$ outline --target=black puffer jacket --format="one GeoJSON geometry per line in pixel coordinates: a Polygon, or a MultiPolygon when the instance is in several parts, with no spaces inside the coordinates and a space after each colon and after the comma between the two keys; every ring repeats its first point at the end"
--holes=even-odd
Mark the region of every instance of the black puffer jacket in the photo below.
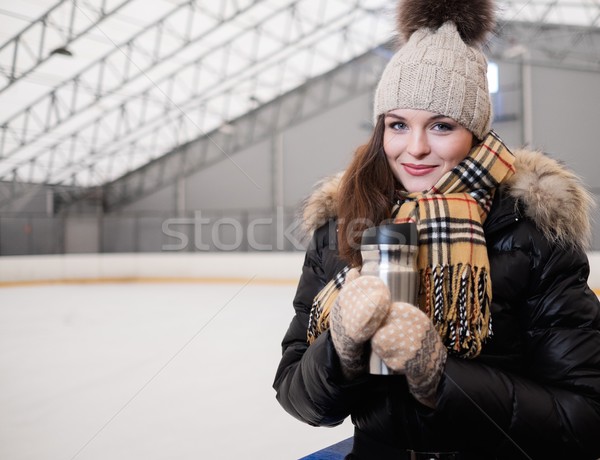
{"type": "Polygon", "coordinates": [[[330,426],[339,424],[350,414],[355,427],[353,459],[403,459],[407,449],[434,451],[460,451],[464,459],[595,459],[600,457],[600,303],[587,284],[589,265],[582,249],[589,226],[587,215],[590,199],[573,176],[552,160],[539,153],[517,151],[516,174],[509,184],[496,193],[492,210],[484,224],[493,286],[492,314],[494,335],[478,358],[471,360],[449,357],[439,389],[436,410],[430,410],[412,399],[403,376],[365,376],[353,381],[345,381],[328,330],[310,346],[305,342],[308,319],[313,297],[345,265],[337,256],[335,226],[337,179],[323,185],[312,197],[305,211],[309,226],[317,227],[307,253],[294,304],[296,313],[283,341],[283,355],[274,383],[279,402],[290,414],[311,425],[330,426]]]}

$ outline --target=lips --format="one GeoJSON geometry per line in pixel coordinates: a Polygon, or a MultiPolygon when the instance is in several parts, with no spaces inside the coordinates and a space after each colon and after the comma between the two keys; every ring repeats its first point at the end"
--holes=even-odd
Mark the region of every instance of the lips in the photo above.
{"type": "Polygon", "coordinates": [[[403,163],[402,165],[407,173],[413,176],[423,176],[428,174],[434,171],[438,167],[434,165],[423,165],[409,164],[403,163]]]}

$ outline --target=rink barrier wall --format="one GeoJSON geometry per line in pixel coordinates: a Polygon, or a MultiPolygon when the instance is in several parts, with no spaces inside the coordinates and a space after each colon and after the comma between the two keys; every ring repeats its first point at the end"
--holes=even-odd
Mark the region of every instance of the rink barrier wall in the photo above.
{"type": "Polygon", "coordinates": [[[297,283],[300,276],[304,255],[300,252],[266,252],[262,253],[130,253],[108,254],[79,254],[36,256],[10,256],[0,257],[0,286],[59,283],[143,282],[198,282],[217,283],[221,282],[278,284],[283,283],[297,283]]]}
{"type": "MultiPolygon", "coordinates": [[[[247,283],[245,282],[276,284],[283,283],[298,283],[305,253],[299,252],[234,253],[129,253],[107,254],[78,254],[35,256],[0,256],[0,287],[31,284],[64,283],[139,282],[207,282],[211,283],[226,282],[247,283]]],[[[591,270],[588,284],[596,293],[600,294],[600,252],[592,252],[588,254],[591,270]]]]}

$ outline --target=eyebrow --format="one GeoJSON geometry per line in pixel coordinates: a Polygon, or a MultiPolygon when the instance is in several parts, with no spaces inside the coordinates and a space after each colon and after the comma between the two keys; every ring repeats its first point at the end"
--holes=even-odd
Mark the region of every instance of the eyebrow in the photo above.
{"type": "MultiPolygon", "coordinates": [[[[427,120],[434,121],[432,120],[445,119],[450,119],[452,118],[441,114],[436,114],[431,117],[427,120]]],[[[406,120],[407,117],[402,116],[392,113],[386,113],[385,118],[389,117],[401,120],[406,120]]]]}

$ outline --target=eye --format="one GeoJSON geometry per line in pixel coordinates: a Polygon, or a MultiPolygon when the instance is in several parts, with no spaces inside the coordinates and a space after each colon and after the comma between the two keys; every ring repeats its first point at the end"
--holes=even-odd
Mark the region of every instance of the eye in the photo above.
{"type": "Polygon", "coordinates": [[[451,124],[443,122],[437,122],[439,123],[435,123],[432,127],[432,129],[436,131],[445,132],[452,131],[454,128],[451,124]]]}
{"type": "Polygon", "coordinates": [[[398,131],[407,129],[407,125],[403,122],[395,120],[389,123],[388,126],[390,129],[398,131]]]}

